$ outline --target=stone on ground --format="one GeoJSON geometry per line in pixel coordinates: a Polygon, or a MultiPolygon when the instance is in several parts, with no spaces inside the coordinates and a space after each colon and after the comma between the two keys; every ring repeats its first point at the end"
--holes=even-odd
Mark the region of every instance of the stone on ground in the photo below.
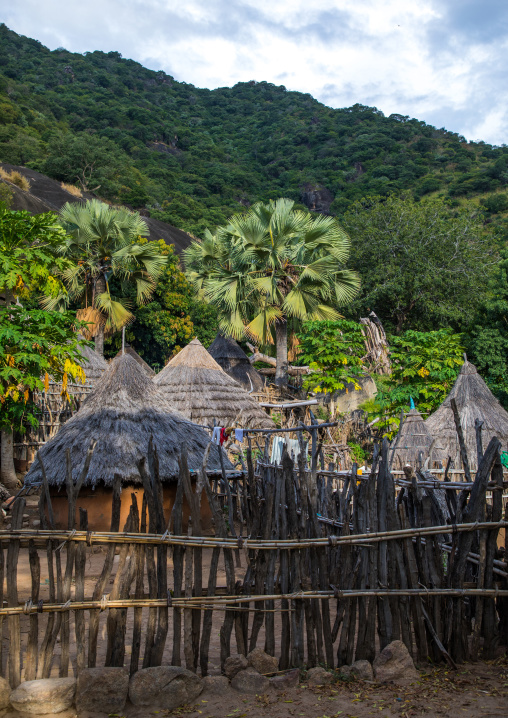
{"type": "Polygon", "coordinates": [[[208,691],[214,694],[223,694],[224,692],[229,690],[230,686],[229,679],[225,676],[207,676],[202,679],[203,689],[208,691]]]}
{"type": "Polygon", "coordinates": [[[248,665],[261,674],[273,673],[278,671],[278,659],[268,654],[260,648],[256,648],[247,655],[247,659],[248,665]]]}
{"type": "Polygon", "coordinates": [[[270,682],[268,678],[260,674],[252,668],[250,667],[241,671],[235,676],[231,682],[231,686],[240,693],[259,694],[266,692],[270,686],[270,682]]]}
{"type": "Polygon", "coordinates": [[[283,674],[275,676],[270,679],[270,685],[277,690],[283,691],[291,689],[297,687],[299,683],[299,679],[300,673],[299,669],[293,669],[283,674]]]}
{"type": "Polygon", "coordinates": [[[10,685],[6,679],[0,676],[0,710],[7,708],[10,702],[9,697],[10,699],[11,690],[10,685]]]}
{"type": "Polygon", "coordinates": [[[241,654],[235,654],[230,656],[225,660],[224,671],[226,676],[230,679],[234,678],[234,677],[239,671],[244,670],[248,667],[248,663],[246,657],[241,654]]]}
{"type": "Polygon", "coordinates": [[[386,682],[390,681],[401,682],[410,682],[418,679],[419,675],[416,670],[412,659],[405,644],[402,641],[398,640],[387,645],[375,659],[373,665],[374,672],[376,680],[380,682],[386,682]]]}
{"type": "Polygon", "coordinates": [[[123,710],[127,699],[129,683],[129,673],[127,669],[119,667],[84,668],[79,672],[76,696],[76,706],[79,711],[97,712],[109,714],[123,710]]]}
{"type": "Polygon", "coordinates": [[[357,678],[363,680],[374,681],[374,674],[372,666],[369,661],[365,660],[356,660],[350,667],[352,675],[357,678]]]}
{"type": "Polygon", "coordinates": [[[129,684],[129,697],[134,706],[149,706],[153,708],[170,710],[191,702],[199,696],[203,689],[203,683],[197,675],[181,667],[173,666],[161,666],[143,669],[134,674],[129,684]]]}
{"type": "Polygon", "coordinates": [[[332,683],[334,678],[332,674],[324,669],[320,667],[314,667],[307,671],[307,676],[306,681],[309,686],[317,686],[328,685],[332,683]]]}
{"type": "Polygon", "coordinates": [[[18,711],[34,715],[40,715],[52,713],[57,714],[70,708],[73,704],[76,691],[76,680],[72,678],[54,678],[29,681],[20,684],[15,690],[10,693],[10,704],[18,711]]]}

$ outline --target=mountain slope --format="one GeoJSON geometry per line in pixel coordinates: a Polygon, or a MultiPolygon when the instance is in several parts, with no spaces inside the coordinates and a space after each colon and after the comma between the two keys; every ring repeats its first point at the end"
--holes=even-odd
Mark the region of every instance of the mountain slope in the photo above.
{"type": "MultiPolygon", "coordinates": [[[[26,210],[33,214],[37,214],[50,211],[57,212],[67,202],[83,201],[93,196],[86,193],[80,198],[72,194],[61,186],[60,182],[29,168],[20,166],[14,166],[7,163],[0,163],[0,167],[8,173],[14,171],[19,173],[29,181],[30,189],[25,191],[10,183],[8,184],[12,199],[9,204],[10,208],[16,210],[26,210]]],[[[175,251],[179,253],[188,246],[192,239],[190,235],[179,229],[159,220],[149,217],[144,217],[150,231],[149,240],[155,240],[162,239],[168,244],[174,245],[175,251]]]]}
{"type": "Polygon", "coordinates": [[[286,195],[314,210],[340,215],[357,199],[365,196],[410,190],[417,197],[438,192],[457,205],[463,197],[477,197],[492,217],[503,220],[508,206],[508,148],[466,141],[458,135],[400,115],[384,116],[379,110],[359,105],[343,109],[327,108],[307,94],[287,91],[284,87],[256,81],[211,91],[180,83],[164,73],[151,71],[115,52],[70,53],[63,49],[50,51],[37,41],[17,35],[0,25],[0,161],[29,166],[59,180],[72,183],[137,208],[148,208],[150,215],[198,235],[254,201],[286,195]]]}

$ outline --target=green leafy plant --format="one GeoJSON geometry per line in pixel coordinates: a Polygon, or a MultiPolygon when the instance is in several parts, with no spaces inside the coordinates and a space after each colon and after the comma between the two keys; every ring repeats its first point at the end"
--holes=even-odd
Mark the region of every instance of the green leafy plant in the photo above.
{"type": "Polygon", "coordinates": [[[366,372],[361,358],[365,352],[365,347],[360,325],[356,322],[340,319],[333,321],[312,321],[303,323],[302,331],[297,334],[300,344],[300,351],[299,360],[310,367],[312,373],[304,377],[303,385],[304,389],[317,393],[331,393],[343,390],[350,383],[356,389],[360,388],[357,379],[366,372]]]}
{"type": "Polygon", "coordinates": [[[409,412],[412,399],[420,412],[426,415],[435,410],[444,400],[451,389],[463,362],[463,354],[462,337],[447,328],[429,332],[420,332],[409,330],[398,336],[390,336],[390,356],[392,363],[392,372],[389,383],[376,394],[374,415],[382,417],[378,425],[391,435],[398,426],[401,411],[409,412]]]}

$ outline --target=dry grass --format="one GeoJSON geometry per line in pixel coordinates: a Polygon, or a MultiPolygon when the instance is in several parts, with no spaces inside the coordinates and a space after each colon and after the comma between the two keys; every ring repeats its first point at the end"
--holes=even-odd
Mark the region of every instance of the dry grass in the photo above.
{"type": "Polygon", "coordinates": [[[25,191],[29,191],[31,186],[29,180],[18,172],[14,170],[10,172],[5,171],[4,169],[0,167],[0,178],[9,182],[20,188],[21,190],[25,191]]]}
{"type": "Polygon", "coordinates": [[[61,187],[66,191],[72,195],[81,199],[83,195],[81,190],[77,187],[73,185],[67,184],[63,182],[61,182],[61,187]]]}

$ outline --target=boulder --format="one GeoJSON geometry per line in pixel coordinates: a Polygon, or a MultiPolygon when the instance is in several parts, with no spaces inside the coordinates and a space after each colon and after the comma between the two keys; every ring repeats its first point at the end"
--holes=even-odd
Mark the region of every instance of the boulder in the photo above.
{"type": "Polygon", "coordinates": [[[355,677],[361,680],[374,681],[374,674],[372,666],[369,661],[365,660],[357,660],[350,666],[351,674],[355,677]]]}
{"type": "Polygon", "coordinates": [[[273,673],[278,671],[278,659],[268,654],[260,648],[256,648],[247,655],[247,659],[248,665],[261,674],[273,673]]]}
{"type": "Polygon", "coordinates": [[[331,673],[320,667],[314,667],[307,671],[306,683],[310,686],[317,686],[328,685],[333,682],[334,677],[331,673]]]}
{"type": "Polygon", "coordinates": [[[260,674],[252,668],[250,667],[237,673],[231,682],[231,686],[240,693],[259,694],[266,692],[270,686],[270,682],[268,678],[260,674]]]}
{"type": "Polygon", "coordinates": [[[97,667],[95,668],[85,668],[81,670],[78,677],[76,699],[76,706],[79,712],[84,711],[106,713],[115,713],[123,710],[128,696],[129,678],[129,670],[119,667],[97,667]]]}
{"type": "Polygon", "coordinates": [[[130,701],[136,706],[149,706],[153,708],[170,710],[191,702],[200,695],[204,687],[201,679],[195,674],[181,667],[173,666],[162,666],[143,669],[134,674],[130,681],[129,690],[130,701]]]}
{"type": "Polygon", "coordinates": [[[234,678],[234,677],[239,671],[244,670],[248,667],[248,663],[246,657],[241,654],[237,654],[230,656],[226,659],[224,669],[225,675],[230,679],[234,678]]]}
{"type": "Polygon", "coordinates": [[[10,685],[6,679],[0,676],[0,710],[7,708],[10,702],[10,698],[11,690],[10,685]]]}
{"type": "Polygon", "coordinates": [[[405,645],[402,641],[398,640],[387,645],[375,659],[373,664],[374,674],[377,681],[382,682],[394,681],[397,682],[410,682],[418,679],[419,675],[415,668],[413,661],[405,645]]]}
{"type": "Polygon", "coordinates": [[[300,673],[299,669],[294,669],[283,674],[275,676],[270,679],[270,685],[277,690],[283,691],[292,689],[298,686],[299,682],[300,673]]]}
{"type": "Polygon", "coordinates": [[[225,676],[207,676],[202,679],[203,688],[204,690],[214,694],[222,694],[230,689],[230,684],[228,678],[225,676]]]}
{"type": "Polygon", "coordinates": [[[76,692],[76,680],[72,678],[53,678],[28,681],[20,684],[15,690],[10,693],[10,704],[18,711],[34,715],[39,715],[52,713],[56,714],[66,710],[72,706],[76,692]]]}

